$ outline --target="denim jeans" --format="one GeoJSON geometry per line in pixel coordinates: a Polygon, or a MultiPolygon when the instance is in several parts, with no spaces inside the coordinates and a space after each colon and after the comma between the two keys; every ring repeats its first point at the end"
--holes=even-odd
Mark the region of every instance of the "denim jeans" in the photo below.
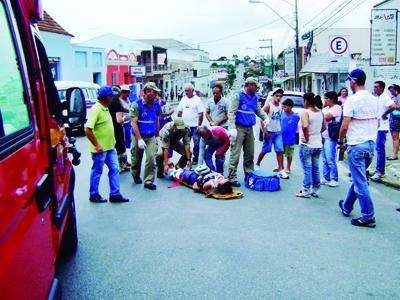
{"type": "Polygon", "coordinates": [[[223,175],[224,169],[225,155],[220,156],[215,158],[215,165],[214,167],[213,158],[212,160],[214,153],[218,151],[219,147],[215,147],[211,145],[207,145],[206,147],[205,154],[205,161],[208,167],[212,170],[217,172],[223,175]]]}
{"type": "Polygon", "coordinates": [[[304,189],[310,189],[311,185],[314,188],[319,188],[320,186],[319,160],[321,153],[321,148],[311,148],[305,145],[301,144],[299,150],[299,154],[300,160],[302,164],[304,177],[303,184],[304,189]]]}
{"type": "Polygon", "coordinates": [[[389,131],[378,131],[377,136],[376,145],[377,157],[376,170],[380,172],[382,175],[385,174],[386,153],[385,148],[386,140],[386,136],[388,132],[389,131]]]}
{"type": "Polygon", "coordinates": [[[108,175],[109,179],[110,191],[110,196],[115,196],[120,195],[119,172],[119,167],[117,153],[115,149],[104,151],[104,152],[100,154],[96,153],[92,153],[93,165],[91,169],[90,182],[90,196],[93,196],[99,194],[99,190],[98,189],[101,175],[102,175],[104,164],[106,164],[109,170],[108,175]]]}
{"type": "Polygon", "coordinates": [[[374,209],[368,186],[366,171],[372,160],[374,153],[374,141],[368,141],[361,144],[348,146],[347,150],[348,154],[348,161],[350,170],[352,177],[352,183],[350,187],[344,204],[344,208],[346,212],[350,212],[353,210],[354,204],[358,197],[361,210],[362,219],[370,219],[374,217],[374,209]]]}
{"type": "Polygon", "coordinates": [[[125,147],[127,148],[131,148],[131,145],[132,141],[131,136],[133,133],[132,128],[130,123],[124,123],[123,127],[124,129],[124,135],[125,147]]]}
{"type": "Polygon", "coordinates": [[[190,132],[193,139],[194,146],[193,149],[193,161],[196,161],[197,163],[199,156],[199,147],[200,137],[198,133],[197,132],[197,127],[190,127],[190,132]]]}
{"type": "Polygon", "coordinates": [[[322,152],[323,170],[323,175],[325,180],[328,181],[332,180],[337,182],[338,180],[338,170],[336,160],[336,151],[337,141],[333,141],[328,138],[325,138],[323,144],[322,152]]]}

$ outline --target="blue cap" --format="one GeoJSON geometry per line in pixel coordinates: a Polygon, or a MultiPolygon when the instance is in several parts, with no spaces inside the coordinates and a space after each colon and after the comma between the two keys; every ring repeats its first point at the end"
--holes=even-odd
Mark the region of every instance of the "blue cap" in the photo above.
{"type": "Polygon", "coordinates": [[[118,94],[118,92],[111,90],[113,89],[109,86],[102,86],[98,91],[98,97],[101,99],[103,99],[107,97],[108,96],[113,96],[118,94]]]}
{"type": "Polygon", "coordinates": [[[351,71],[346,80],[352,80],[358,85],[364,85],[366,80],[366,75],[364,71],[360,69],[356,69],[352,71],[351,71]]]}

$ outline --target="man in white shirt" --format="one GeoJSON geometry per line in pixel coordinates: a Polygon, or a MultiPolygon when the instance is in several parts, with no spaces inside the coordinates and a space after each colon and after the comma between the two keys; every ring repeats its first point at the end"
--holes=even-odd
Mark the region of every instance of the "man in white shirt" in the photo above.
{"type": "Polygon", "coordinates": [[[199,156],[199,145],[200,137],[197,131],[203,123],[204,106],[201,99],[196,95],[194,93],[194,86],[188,82],[184,87],[184,91],[186,95],[181,100],[178,106],[178,117],[182,117],[184,121],[190,128],[190,132],[193,139],[194,146],[193,149],[193,155],[192,164],[197,164],[199,156]]]}
{"type": "Polygon", "coordinates": [[[386,152],[385,149],[386,140],[386,136],[389,130],[389,124],[388,115],[395,109],[395,105],[393,100],[384,92],[385,88],[385,83],[382,81],[376,81],[374,84],[374,91],[377,96],[378,100],[378,116],[379,124],[376,143],[377,159],[375,172],[371,179],[371,180],[375,181],[379,181],[385,173],[386,152]]]}
{"type": "Polygon", "coordinates": [[[374,153],[374,147],[378,125],[377,98],[365,89],[366,73],[360,69],[356,69],[351,72],[347,78],[350,82],[350,86],[354,94],[347,98],[344,106],[343,115],[343,120],[339,135],[338,147],[341,151],[344,147],[344,138],[347,137],[347,142],[348,162],[352,178],[352,182],[345,200],[340,200],[338,204],[344,216],[348,218],[354,207],[354,203],[358,198],[361,210],[361,217],[352,219],[351,224],[355,226],[370,227],[375,227],[374,208],[368,186],[366,171],[372,160],[374,153]]]}

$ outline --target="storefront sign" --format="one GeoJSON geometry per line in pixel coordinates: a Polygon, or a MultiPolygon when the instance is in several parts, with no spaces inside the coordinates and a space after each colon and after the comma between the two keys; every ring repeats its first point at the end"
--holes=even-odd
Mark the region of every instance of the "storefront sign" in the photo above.
{"type": "Polygon", "coordinates": [[[371,36],[370,43],[371,41],[370,49],[371,63],[370,61],[371,66],[379,66],[396,65],[397,39],[397,24],[398,20],[397,15],[397,9],[373,9],[371,12],[371,36]]]}
{"type": "Polygon", "coordinates": [[[146,77],[145,76],[146,71],[145,66],[131,66],[130,71],[131,76],[138,77],[138,78],[142,77],[146,77]]]}

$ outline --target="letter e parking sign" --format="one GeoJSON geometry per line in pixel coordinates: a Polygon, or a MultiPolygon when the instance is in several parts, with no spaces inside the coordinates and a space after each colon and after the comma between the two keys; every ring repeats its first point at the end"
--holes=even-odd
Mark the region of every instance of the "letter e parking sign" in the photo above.
{"type": "Polygon", "coordinates": [[[329,40],[330,56],[333,57],[338,57],[347,56],[349,47],[348,36],[340,36],[336,35],[334,36],[330,36],[329,40]]]}

